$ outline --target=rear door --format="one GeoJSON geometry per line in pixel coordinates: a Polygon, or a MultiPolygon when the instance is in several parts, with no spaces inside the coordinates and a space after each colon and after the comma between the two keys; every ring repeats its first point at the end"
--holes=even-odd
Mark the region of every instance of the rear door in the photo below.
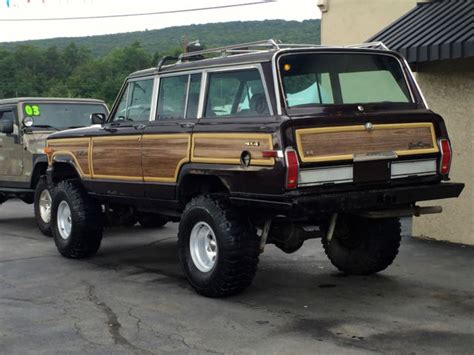
{"type": "Polygon", "coordinates": [[[206,95],[204,99],[202,116],[194,130],[191,157],[191,162],[199,164],[206,164],[208,168],[222,176],[226,176],[231,191],[237,191],[267,193],[282,182],[275,178],[274,168],[276,155],[271,156],[278,148],[278,142],[275,138],[274,133],[279,124],[274,114],[262,69],[259,64],[245,66],[210,69],[206,71],[206,95]],[[266,181],[262,189],[261,181],[266,181]]]}
{"type": "Polygon", "coordinates": [[[176,186],[179,172],[183,165],[190,161],[191,135],[197,121],[202,79],[202,72],[195,72],[166,75],[160,77],[157,107],[157,113],[153,120],[147,124],[143,138],[143,174],[146,187],[145,196],[153,199],[172,200],[176,198],[176,186]]]}
{"type": "Polygon", "coordinates": [[[97,192],[109,195],[115,195],[127,197],[143,197],[144,192],[143,185],[142,154],[142,134],[151,117],[155,87],[155,81],[152,76],[130,80],[127,85],[122,91],[122,95],[108,122],[105,126],[101,136],[92,138],[92,174],[97,192]]]}

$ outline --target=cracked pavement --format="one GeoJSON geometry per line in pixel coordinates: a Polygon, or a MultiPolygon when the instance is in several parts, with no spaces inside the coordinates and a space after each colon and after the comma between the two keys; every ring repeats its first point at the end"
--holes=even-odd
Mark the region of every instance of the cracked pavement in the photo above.
{"type": "Polygon", "coordinates": [[[381,274],[369,277],[345,277],[335,270],[324,255],[318,240],[309,241],[295,254],[287,255],[270,245],[260,259],[258,274],[252,286],[244,294],[226,299],[209,299],[196,295],[186,281],[178,263],[176,244],[177,224],[171,224],[157,230],[129,229],[106,229],[102,247],[96,257],[82,261],[64,259],[56,251],[53,241],[41,235],[35,226],[32,207],[16,201],[11,201],[0,206],[0,354],[56,353],[91,354],[203,354],[213,353],[257,354],[278,353],[364,354],[373,353],[413,354],[470,354],[474,348],[474,248],[449,244],[405,238],[398,257],[393,266],[381,274]]]}

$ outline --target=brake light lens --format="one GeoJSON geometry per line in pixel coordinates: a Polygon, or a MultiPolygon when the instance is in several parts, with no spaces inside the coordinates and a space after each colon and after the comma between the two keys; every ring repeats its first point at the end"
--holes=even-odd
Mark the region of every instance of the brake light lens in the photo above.
{"type": "Polygon", "coordinates": [[[441,153],[440,168],[440,173],[443,175],[448,175],[450,170],[451,163],[452,157],[452,152],[450,142],[446,139],[440,139],[438,142],[439,148],[441,153]]]}
{"type": "Polygon", "coordinates": [[[287,172],[286,187],[289,189],[293,189],[297,188],[298,184],[298,176],[299,168],[298,157],[296,151],[290,148],[285,151],[285,159],[287,168],[287,172]]]}

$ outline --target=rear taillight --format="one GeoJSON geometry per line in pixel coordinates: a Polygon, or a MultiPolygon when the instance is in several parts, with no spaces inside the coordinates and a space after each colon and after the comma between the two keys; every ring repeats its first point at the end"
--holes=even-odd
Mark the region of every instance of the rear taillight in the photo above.
{"type": "Polygon", "coordinates": [[[441,154],[440,165],[439,170],[442,175],[448,175],[450,170],[452,156],[452,152],[450,142],[446,139],[440,139],[438,142],[439,147],[441,154]]]}
{"type": "Polygon", "coordinates": [[[298,172],[299,168],[298,157],[296,152],[293,148],[289,148],[285,150],[285,158],[287,169],[286,181],[286,185],[287,189],[293,189],[297,188],[298,184],[298,172]]]}

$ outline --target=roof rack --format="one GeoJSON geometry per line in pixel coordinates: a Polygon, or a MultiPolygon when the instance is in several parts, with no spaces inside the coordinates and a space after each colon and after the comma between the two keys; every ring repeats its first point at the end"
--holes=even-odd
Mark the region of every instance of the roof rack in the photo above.
{"type": "Polygon", "coordinates": [[[280,49],[279,42],[278,40],[269,39],[269,40],[258,41],[239,44],[209,49],[200,50],[187,53],[182,53],[179,57],[179,61],[183,61],[184,59],[188,59],[193,57],[206,55],[213,54],[224,56],[229,54],[244,53],[249,53],[262,51],[267,50],[276,50],[280,49]]]}
{"type": "Polygon", "coordinates": [[[167,62],[172,60],[177,62],[169,65],[175,65],[187,61],[204,59],[204,56],[220,56],[222,57],[231,55],[262,52],[265,51],[275,51],[286,48],[348,48],[371,49],[390,50],[381,42],[374,42],[350,45],[346,46],[333,46],[310,44],[291,44],[283,43],[279,40],[270,39],[266,40],[245,43],[202,50],[183,53],[177,58],[168,56],[161,59],[157,67],[159,71],[165,64],[167,62]]]}

